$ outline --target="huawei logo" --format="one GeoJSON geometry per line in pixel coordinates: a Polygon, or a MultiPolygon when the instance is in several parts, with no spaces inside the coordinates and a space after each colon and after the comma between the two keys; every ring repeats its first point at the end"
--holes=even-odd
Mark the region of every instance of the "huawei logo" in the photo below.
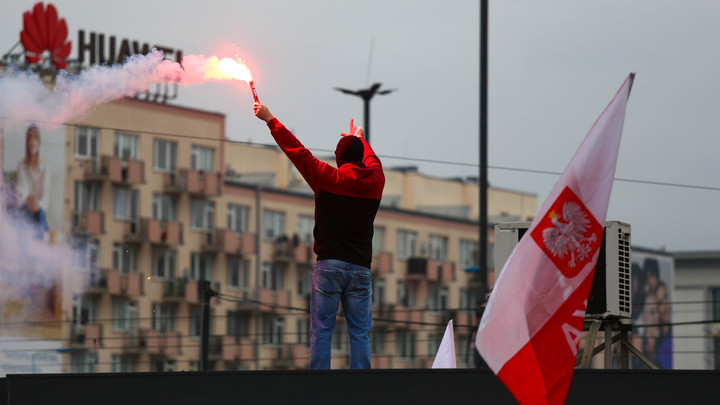
{"type": "Polygon", "coordinates": [[[47,56],[58,69],[64,69],[67,65],[67,59],[71,50],[71,42],[67,41],[68,31],[66,23],[64,18],[58,18],[57,11],[53,5],[49,3],[45,8],[43,3],[39,2],[34,5],[32,11],[26,11],[23,16],[23,30],[20,34],[21,42],[25,49],[25,56],[28,62],[35,65],[47,56]]]}

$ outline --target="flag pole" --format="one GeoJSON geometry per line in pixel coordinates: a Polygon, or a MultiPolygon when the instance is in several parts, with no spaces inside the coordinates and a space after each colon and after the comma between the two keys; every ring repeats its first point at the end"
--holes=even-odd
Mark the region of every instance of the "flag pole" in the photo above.
{"type": "MultiPolygon", "coordinates": [[[[487,200],[487,168],[488,164],[487,143],[488,119],[487,121],[488,101],[488,0],[481,0],[480,15],[480,69],[479,132],[479,157],[480,161],[479,170],[479,199],[478,206],[479,212],[478,275],[478,287],[476,301],[476,311],[478,321],[482,318],[484,298],[488,290],[487,283],[487,257],[488,235],[487,200]]],[[[482,359],[478,354],[474,365],[478,368],[485,366],[482,359]]]]}

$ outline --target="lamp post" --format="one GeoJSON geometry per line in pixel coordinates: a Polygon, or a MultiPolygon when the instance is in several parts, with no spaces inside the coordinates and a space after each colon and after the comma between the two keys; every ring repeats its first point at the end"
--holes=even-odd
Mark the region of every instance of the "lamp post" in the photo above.
{"type": "Polygon", "coordinates": [[[364,105],[364,136],[367,142],[370,143],[370,100],[376,95],[385,95],[397,90],[395,89],[379,90],[381,86],[381,83],[376,83],[368,88],[359,90],[350,90],[336,87],[335,89],[343,93],[357,96],[363,99],[364,105]]]}

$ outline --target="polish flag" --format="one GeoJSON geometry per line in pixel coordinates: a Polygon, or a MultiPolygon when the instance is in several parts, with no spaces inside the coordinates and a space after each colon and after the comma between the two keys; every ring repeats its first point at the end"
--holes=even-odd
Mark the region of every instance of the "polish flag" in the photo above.
{"type": "Polygon", "coordinates": [[[572,377],[590,289],[601,243],[614,176],[628,98],[635,74],[630,74],[610,103],[594,124],[539,211],[537,216],[508,259],[496,282],[480,323],[475,344],[485,361],[521,404],[562,404],[566,397],[572,377]]]}
{"type": "Polygon", "coordinates": [[[454,341],[453,320],[451,319],[448,323],[443,337],[432,366],[433,369],[440,368],[457,368],[456,361],[456,357],[454,341]]]}

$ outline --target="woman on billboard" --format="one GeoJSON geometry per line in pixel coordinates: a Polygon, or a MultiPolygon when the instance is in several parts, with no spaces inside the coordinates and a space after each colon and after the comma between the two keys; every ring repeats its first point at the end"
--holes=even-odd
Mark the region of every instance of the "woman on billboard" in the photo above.
{"type": "Polygon", "coordinates": [[[49,229],[46,215],[49,206],[50,188],[50,175],[46,167],[39,158],[39,153],[41,141],[39,129],[34,124],[27,129],[26,138],[26,148],[25,157],[19,164],[17,170],[17,204],[21,212],[36,225],[36,239],[43,239],[45,234],[49,229]]]}

